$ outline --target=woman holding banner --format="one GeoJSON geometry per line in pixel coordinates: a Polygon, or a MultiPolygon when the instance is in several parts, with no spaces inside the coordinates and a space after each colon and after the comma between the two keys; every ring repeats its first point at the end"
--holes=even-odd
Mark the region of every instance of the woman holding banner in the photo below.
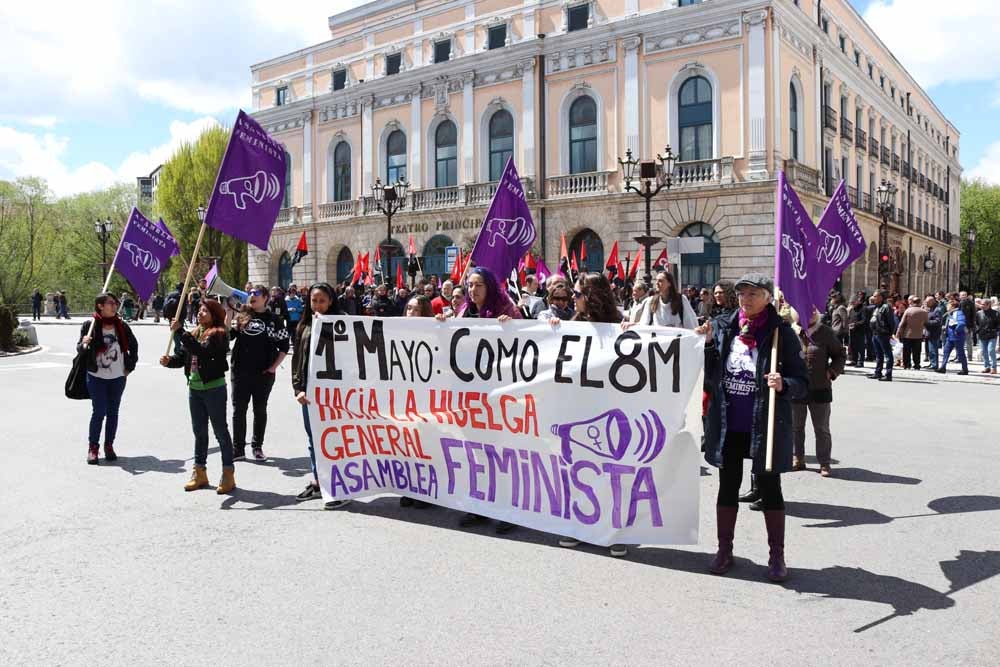
{"type": "MultiPolygon", "coordinates": [[[[308,440],[308,448],[313,479],[295,498],[300,501],[322,498],[317,475],[316,460],[308,409],[310,402],[308,396],[309,362],[311,351],[311,334],[314,315],[341,314],[334,288],[326,282],[312,284],[302,314],[295,331],[292,362],[292,385],[296,401],[300,404],[303,422],[308,440]]],[[[324,509],[331,510],[339,509],[350,503],[350,499],[339,499],[324,503],[324,509]]]]}
{"type": "MultiPolygon", "coordinates": [[[[420,294],[410,298],[405,307],[405,317],[435,317],[430,296],[420,294]]],[[[401,496],[399,501],[400,507],[413,507],[417,509],[423,509],[428,507],[429,503],[421,500],[403,496],[401,496]]]]}
{"type": "Polygon", "coordinates": [[[669,271],[661,270],[656,275],[655,283],[656,291],[644,301],[638,317],[634,322],[640,324],[666,326],[689,329],[693,329],[698,326],[698,319],[689,300],[677,289],[675,279],[669,271]]]}
{"type": "Polygon", "coordinates": [[[787,577],[784,556],[785,513],[779,474],[792,469],[792,400],[806,399],[808,386],[806,370],[797,336],[781,318],[771,302],[774,289],[772,280],[763,274],[751,273],[743,276],[736,284],[739,308],[729,319],[717,319],[715,332],[710,321],[695,331],[707,333],[705,353],[705,382],[712,387],[705,432],[705,461],[720,469],[720,486],[717,498],[718,551],[709,568],[713,574],[725,574],[734,564],[732,552],[744,458],[750,458],[763,508],[770,552],[767,576],[771,581],[780,582],[787,577]],[[770,389],[775,390],[774,423],[768,424],[770,389]],[[768,461],[769,435],[773,427],[773,461],[768,461]],[[777,354],[777,372],[770,372],[772,352],[777,354]]]}
{"type": "Polygon", "coordinates": [[[86,386],[92,402],[92,412],[89,428],[87,464],[98,465],[100,433],[103,425],[105,432],[104,452],[106,461],[115,461],[117,457],[113,447],[117,430],[119,409],[127,377],[136,367],[138,356],[138,343],[128,324],[118,314],[119,302],[113,294],[105,293],[95,298],[95,311],[92,319],[83,324],[76,352],[87,354],[86,386]]]}
{"type": "Polygon", "coordinates": [[[206,467],[208,451],[208,427],[210,422],[220,450],[223,465],[221,478],[216,489],[217,494],[226,494],[235,489],[233,454],[233,445],[228,428],[226,411],[227,397],[225,373],[228,369],[227,354],[229,350],[225,310],[219,302],[207,298],[201,300],[196,314],[197,326],[192,332],[184,331],[182,320],[178,317],[171,322],[171,329],[175,334],[175,351],[173,355],[160,357],[160,365],[170,368],[183,368],[188,381],[190,413],[195,440],[194,464],[191,477],[184,487],[186,491],[192,491],[209,486],[206,467]]]}
{"type": "MultiPolygon", "coordinates": [[[[521,313],[505,290],[501,288],[496,278],[490,270],[484,267],[475,267],[469,271],[466,281],[466,298],[464,303],[460,305],[457,318],[495,318],[501,323],[521,318],[521,313]]],[[[460,527],[467,527],[488,521],[486,517],[472,513],[467,513],[459,521],[460,527]]],[[[515,528],[514,524],[504,521],[498,521],[495,531],[499,534],[506,534],[515,528]]],[[[448,319],[442,314],[434,316],[440,321],[448,319]]]]}

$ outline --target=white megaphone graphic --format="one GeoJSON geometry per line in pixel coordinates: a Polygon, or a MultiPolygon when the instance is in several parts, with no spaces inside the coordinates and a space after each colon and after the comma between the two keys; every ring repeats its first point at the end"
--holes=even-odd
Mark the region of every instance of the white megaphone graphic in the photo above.
{"type": "Polygon", "coordinates": [[[159,273],[160,269],[160,261],[149,251],[130,242],[123,242],[122,246],[130,255],[134,266],[143,268],[147,271],[154,273],[159,273]]]}
{"type": "Polygon", "coordinates": [[[806,278],[805,256],[802,244],[790,238],[789,234],[783,234],[781,245],[788,252],[791,257],[794,277],[800,280],[806,278]]]}
{"type": "Polygon", "coordinates": [[[621,409],[614,408],[587,420],[551,425],[551,432],[561,439],[562,459],[568,463],[573,462],[577,450],[585,450],[600,457],[618,461],[627,460],[637,463],[650,463],[660,452],[666,443],[666,430],[658,414],[653,409],[642,413],[634,421],[634,428],[628,417],[621,409]]]}
{"type": "Polygon", "coordinates": [[[850,249],[839,235],[831,234],[822,229],[818,229],[822,242],[817,258],[819,260],[835,266],[840,266],[846,261],[850,253],[850,249]]]}
{"type": "Polygon", "coordinates": [[[489,234],[489,247],[495,247],[498,240],[507,246],[530,246],[535,238],[535,227],[521,216],[513,219],[497,218],[490,218],[484,224],[484,232],[489,234]]]}
{"type": "Polygon", "coordinates": [[[218,274],[217,267],[214,265],[205,278],[208,293],[218,295],[224,297],[228,300],[237,302],[241,304],[246,304],[250,298],[247,292],[233,288],[223,281],[218,274]]]}
{"type": "Polygon", "coordinates": [[[273,174],[260,170],[252,176],[235,178],[222,182],[219,186],[219,194],[228,194],[233,196],[236,207],[241,210],[246,209],[247,198],[259,205],[265,198],[273,200],[277,199],[280,193],[280,184],[278,178],[273,174]]]}

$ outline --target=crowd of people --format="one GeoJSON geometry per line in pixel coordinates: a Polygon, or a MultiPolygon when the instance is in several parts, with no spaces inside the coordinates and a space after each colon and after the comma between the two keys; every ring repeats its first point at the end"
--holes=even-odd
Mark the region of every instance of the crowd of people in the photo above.
{"type": "MultiPolygon", "coordinates": [[[[709,288],[679,288],[669,270],[658,271],[652,284],[621,285],[602,274],[580,274],[574,282],[557,273],[542,282],[528,274],[518,294],[484,267],[472,268],[461,285],[432,276],[407,287],[317,283],[302,291],[247,283],[247,303],[221,302],[202,281],[182,297],[182,284],[153,305],[155,316],[170,318],[174,352],[159,359],[161,366],[185,370],[194,443],[194,464],[185,491],[208,488],[209,425],[219,447],[223,472],[215,492],[225,494],[236,488],[235,463],[247,459],[266,462],[264,447],[270,399],[278,366],[291,354],[292,397],[301,411],[312,477],[296,499],[303,502],[321,498],[308,411],[309,345],[313,317],[334,314],[396,317],[527,319],[545,320],[555,329],[564,321],[619,324],[623,329],[638,325],[685,328],[707,337],[703,397],[705,435],[702,447],[706,462],[721,469],[716,513],[719,547],[709,569],[720,575],[731,569],[733,534],[740,501],[763,512],[770,550],[768,578],[779,582],[787,576],[784,560],[784,505],[779,474],[805,469],[806,417],[810,417],[821,476],[831,476],[833,383],[848,365],[860,367],[875,359],[874,378],[890,379],[893,367],[922,368],[921,359],[943,373],[954,348],[965,373],[973,340],[979,338],[987,373],[995,374],[996,341],[1000,320],[992,300],[974,300],[964,293],[898,299],[880,291],[869,297],[861,291],[848,305],[839,293],[832,294],[826,313],[814,311],[805,323],[785,304],[766,275],[748,274],[735,283],[720,282],[709,288]],[[777,394],[773,465],[764,465],[765,416],[771,388],[777,394]],[[744,458],[752,461],[751,491],[740,496],[744,458]],[[777,373],[769,372],[773,335],[779,336],[777,373]],[[232,417],[229,421],[227,384],[231,385],[232,417]],[[252,409],[253,424],[248,440],[248,410],[252,409]]],[[[118,413],[127,378],[138,358],[138,344],[129,327],[128,295],[101,294],[95,302],[94,322],[82,326],[78,350],[86,356],[93,409],[88,432],[88,464],[98,464],[103,425],[105,460],[114,460],[118,413]]],[[[469,513],[458,521],[464,527],[488,521],[484,517],[469,513]]],[[[426,508],[428,503],[405,497],[399,500],[403,507],[426,508]]],[[[347,498],[325,502],[325,509],[338,509],[351,502],[347,498]]],[[[501,520],[494,529],[505,534],[516,526],[501,520]]],[[[612,556],[626,555],[626,546],[612,545],[612,556]]],[[[558,543],[571,548],[580,542],[567,536],[558,543]]]]}

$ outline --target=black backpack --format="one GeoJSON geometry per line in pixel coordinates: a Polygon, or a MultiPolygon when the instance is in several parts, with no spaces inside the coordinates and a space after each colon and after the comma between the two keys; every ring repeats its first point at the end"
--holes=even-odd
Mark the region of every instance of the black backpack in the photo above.
{"type": "Polygon", "coordinates": [[[179,296],[172,293],[167,298],[164,304],[163,310],[164,316],[168,319],[172,320],[175,318],[179,304],[179,296]]]}

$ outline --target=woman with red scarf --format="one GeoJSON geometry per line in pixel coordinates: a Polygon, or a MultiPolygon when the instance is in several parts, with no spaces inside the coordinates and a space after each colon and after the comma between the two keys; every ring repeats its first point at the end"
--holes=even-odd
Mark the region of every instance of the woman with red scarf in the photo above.
{"type": "Polygon", "coordinates": [[[779,475],[792,469],[792,400],[805,399],[808,392],[807,372],[798,338],[772,305],[773,281],[763,274],[751,273],[743,276],[735,285],[738,296],[739,309],[729,317],[716,320],[714,333],[711,321],[698,329],[708,334],[705,351],[705,383],[711,387],[708,413],[705,423],[704,459],[719,470],[720,486],[717,498],[718,551],[710,566],[711,573],[724,575],[733,565],[733,543],[744,459],[751,459],[761,500],[770,551],[767,578],[778,583],[787,577],[784,555],[785,510],[779,475]],[[776,393],[773,439],[773,461],[771,469],[767,471],[766,456],[770,391],[773,387],[776,393]],[[773,340],[778,335],[777,372],[770,373],[773,340]]]}
{"type": "Polygon", "coordinates": [[[115,461],[117,457],[113,446],[117,431],[119,410],[126,383],[126,378],[136,367],[138,355],[138,343],[129,326],[118,315],[119,302],[113,294],[103,293],[96,298],[93,318],[82,325],[77,346],[78,353],[86,351],[87,374],[86,384],[92,403],[92,414],[89,427],[87,464],[98,465],[100,433],[103,425],[105,431],[104,452],[106,461],[115,461]]]}

